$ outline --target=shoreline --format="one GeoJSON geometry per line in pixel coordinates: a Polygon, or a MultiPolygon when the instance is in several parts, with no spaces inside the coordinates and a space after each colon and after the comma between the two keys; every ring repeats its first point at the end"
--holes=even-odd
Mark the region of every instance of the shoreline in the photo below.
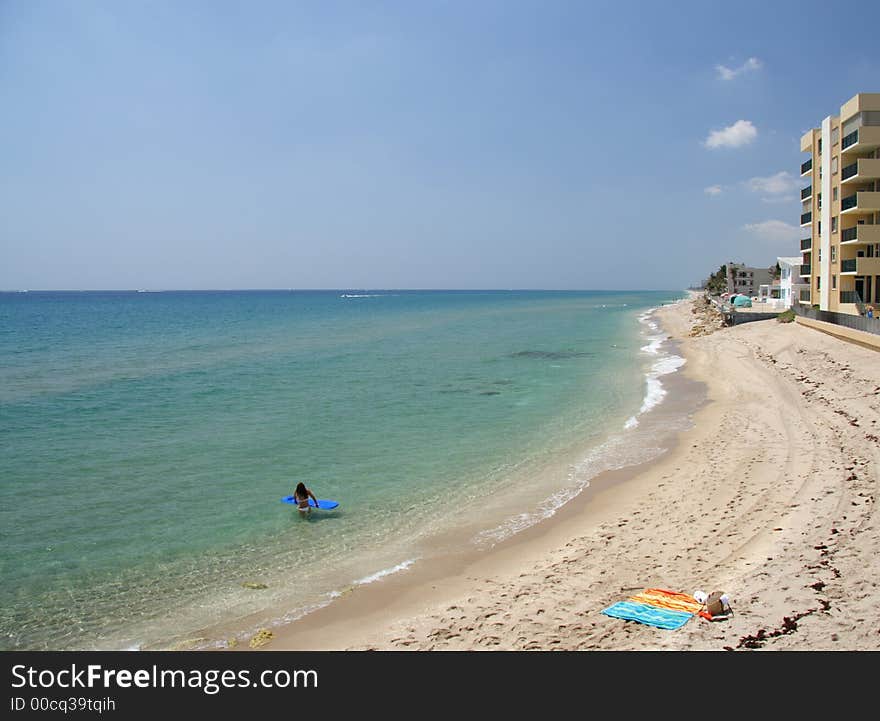
{"type": "Polygon", "coordinates": [[[677,444],[655,461],[606,475],[551,517],[477,557],[452,559],[431,573],[416,567],[366,586],[292,624],[276,628],[265,650],[322,649],[729,649],[748,648],[872,650],[880,648],[880,611],[876,606],[879,583],[871,571],[880,540],[875,508],[880,462],[880,382],[876,353],[796,325],[765,321],[689,338],[692,302],[658,310],[664,330],[677,340],[688,362],[681,371],[686,380],[706,383],[707,401],[693,415],[694,426],[678,434],[677,444]],[[735,611],[731,620],[714,624],[695,617],[675,633],[603,616],[601,609],[649,586],[684,592],[725,590],[735,611]]]}
{"type": "Polygon", "coordinates": [[[387,607],[390,599],[439,582],[445,585],[476,562],[510,548],[519,548],[524,540],[540,536],[553,520],[588,502],[598,489],[621,482],[666,453],[675,441],[675,433],[669,430],[687,424],[694,409],[705,400],[701,385],[685,379],[679,371],[683,363],[676,340],[657,324],[656,312],[662,307],[687,302],[687,297],[633,314],[633,323],[640,327],[640,353],[645,364],[641,379],[641,410],[635,409],[625,424],[626,412],[612,423],[600,437],[572,446],[531,470],[534,475],[520,473],[516,484],[552,485],[562,478],[587,471],[583,479],[549,493],[540,504],[520,513],[516,505],[493,507],[489,516],[463,508],[462,513],[475,518],[421,540],[401,562],[344,584],[307,606],[293,606],[281,603],[255,613],[202,627],[163,645],[176,650],[247,650],[252,639],[259,637],[257,648],[273,648],[290,629],[309,628],[370,614],[373,609],[387,607]],[[275,640],[267,646],[270,633],[275,640]],[[567,500],[555,499],[561,493],[567,500]],[[629,424],[638,417],[634,427],[629,424]]]}
{"type": "MultiPolygon", "coordinates": [[[[353,586],[327,604],[306,612],[294,620],[282,622],[267,628],[273,635],[272,642],[258,646],[264,650],[370,648],[369,644],[346,644],[363,632],[364,626],[382,625],[390,619],[414,613],[454,590],[465,592],[473,575],[483,575],[497,568],[515,567],[525,553],[544,552],[556,543],[557,525],[566,526],[582,523],[581,516],[606,505],[608,494],[663,459],[677,443],[678,431],[666,429],[656,438],[652,433],[650,440],[658,444],[657,455],[645,461],[635,462],[618,469],[600,471],[576,496],[561,506],[551,515],[501,540],[488,549],[473,546],[437,556],[420,557],[398,573],[390,572],[377,583],[353,586]]],[[[642,411],[635,414],[647,425],[679,425],[705,403],[705,389],[701,382],[690,379],[677,368],[674,372],[661,374],[665,397],[648,411],[650,417],[646,420],[642,411]]],[[[646,332],[650,335],[662,334],[667,351],[659,359],[678,358],[680,341],[661,323],[661,328],[646,332]]],[[[658,311],[688,303],[686,298],[652,309],[651,318],[658,319],[658,311]]],[[[233,650],[248,650],[246,641],[233,650]]],[[[629,432],[627,426],[612,434],[629,432]]]]}
{"type": "MultiPolygon", "coordinates": [[[[410,561],[416,568],[439,556],[472,546],[481,551],[553,514],[603,470],[644,460],[657,452],[650,414],[633,430],[627,424],[662,397],[656,362],[674,352],[649,316],[659,306],[683,295],[660,292],[598,303],[589,292],[572,305],[557,302],[517,305],[514,320],[522,324],[496,349],[490,334],[473,359],[453,345],[449,357],[481,363],[476,375],[437,376],[444,382],[417,383],[418,411],[453,409],[450,417],[479,420],[484,408],[490,409],[476,434],[461,435],[460,448],[444,442],[443,423],[438,434],[424,433],[411,443],[373,444],[361,452],[349,454],[355,467],[365,459],[386,460],[393,474],[398,466],[393,451],[399,446],[415,470],[422,468],[450,481],[450,494],[425,493],[410,504],[404,493],[377,504],[375,490],[384,484],[361,483],[370,473],[357,474],[340,516],[350,512],[352,522],[299,525],[277,506],[264,514],[265,501],[277,498],[271,473],[254,473],[248,460],[247,475],[254,476],[254,486],[229,482],[244,466],[234,465],[218,476],[219,492],[208,497],[226,516],[187,514],[196,540],[207,538],[206,528],[230,529],[237,490],[245,487],[246,503],[259,503],[259,518],[234,518],[248,533],[242,542],[206,547],[196,554],[178,553],[151,579],[149,564],[127,566],[123,583],[95,593],[71,571],[71,590],[64,598],[47,582],[43,604],[38,592],[21,605],[20,622],[10,622],[9,646],[133,650],[203,650],[245,646],[261,628],[275,629],[365,587],[382,584],[396,572],[408,577],[415,568],[399,571],[410,561]],[[433,396],[434,391],[476,392],[481,384],[495,391],[496,379],[503,392],[501,399],[477,400],[472,414],[458,396],[433,396]],[[545,310],[560,323],[559,330],[549,326],[533,338],[529,330],[536,312],[545,310]],[[564,363],[569,354],[597,356],[595,360],[564,363]],[[300,558],[324,559],[303,573],[300,558]],[[376,526],[360,545],[354,532],[376,526]],[[467,474],[469,464],[487,472],[467,474]],[[257,523],[266,526],[268,533],[257,534],[257,523]],[[508,438],[507,425],[521,436],[508,438]]],[[[181,548],[189,527],[164,535],[168,546],[181,548]]],[[[141,414],[129,413],[131,428],[158,427],[141,414]]],[[[175,510],[161,514],[163,527],[175,526],[175,510]]],[[[38,553],[40,563],[56,550],[48,545],[38,553]]],[[[62,552],[53,562],[60,569],[65,558],[62,552]]],[[[267,466],[277,465],[274,455],[268,454],[267,466]]],[[[167,390],[168,382],[158,381],[158,391],[167,390]]],[[[350,412],[351,426],[363,425],[350,412]]],[[[159,516],[159,507],[153,504],[148,512],[159,516]]],[[[450,559],[436,567],[453,567],[450,559]]],[[[90,447],[82,439],[75,448],[90,447]]],[[[119,544],[103,543],[108,551],[119,544]]],[[[458,553],[456,560],[474,556],[458,553]]]]}

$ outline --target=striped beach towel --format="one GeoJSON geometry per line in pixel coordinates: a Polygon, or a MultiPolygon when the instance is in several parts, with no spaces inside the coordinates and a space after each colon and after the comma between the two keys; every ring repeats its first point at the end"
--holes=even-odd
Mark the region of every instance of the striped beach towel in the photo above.
{"type": "Polygon", "coordinates": [[[702,605],[691,596],[686,594],[659,589],[648,589],[628,599],[631,601],[645,603],[661,608],[688,612],[692,614],[698,613],[702,609],[702,605]]]}
{"type": "Polygon", "coordinates": [[[602,613],[611,617],[634,621],[666,630],[674,630],[684,625],[701,609],[702,605],[686,594],[659,589],[647,589],[625,601],[618,602],[602,611],[602,613]]]}

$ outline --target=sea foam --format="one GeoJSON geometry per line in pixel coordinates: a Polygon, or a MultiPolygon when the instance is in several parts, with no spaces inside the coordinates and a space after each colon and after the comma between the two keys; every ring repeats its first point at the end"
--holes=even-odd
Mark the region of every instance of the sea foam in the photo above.
{"type": "Polygon", "coordinates": [[[418,559],[411,559],[405,561],[390,568],[384,569],[356,581],[354,585],[366,585],[377,581],[383,578],[407,569],[418,559]]]}
{"type": "MultiPolygon", "coordinates": [[[[663,346],[668,339],[668,335],[648,335],[650,342],[641,347],[642,352],[654,356],[661,356],[651,366],[645,375],[646,381],[646,391],[642,404],[638,413],[627,420],[624,425],[624,429],[629,430],[639,425],[638,416],[648,412],[657,406],[667,394],[660,377],[676,372],[686,361],[683,357],[664,351],[663,346]]],[[[659,327],[651,315],[656,308],[652,310],[639,316],[639,321],[653,331],[657,331],[659,327]]]]}

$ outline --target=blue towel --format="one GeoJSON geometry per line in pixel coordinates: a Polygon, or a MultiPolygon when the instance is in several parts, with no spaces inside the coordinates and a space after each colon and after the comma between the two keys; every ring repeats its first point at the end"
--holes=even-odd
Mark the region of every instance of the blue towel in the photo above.
{"type": "Polygon", "coordinates": [[[602,611],[602,613],[611,617],[634,621],[664,629],[671,630],[679,628],[692,618],[693,614],[687,612],[664,609],[642,603],[629,601],[621,601],[602,611]]]}

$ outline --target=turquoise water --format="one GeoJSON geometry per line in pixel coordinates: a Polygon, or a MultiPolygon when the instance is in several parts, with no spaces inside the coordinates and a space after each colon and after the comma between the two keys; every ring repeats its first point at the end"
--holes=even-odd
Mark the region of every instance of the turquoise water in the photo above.
{"type": "Polygon", "coordinates": [[[655,362],[659,344],[646,348],[646,310],[682,295],[668,292],[253,292],[0,293],[0,573],[0,645],[4,648],[107,648],[164,647],[206,635],[213,625],[272,621],[283,607],[289,619],[331,601],[336,593],[437,551],[440,538],[495,539],[545,516],[584,485],[601,459],[596,455],[646,404],[646,374],[655,362]],[[278,499],[290,493],[301,479],[320,497],[339,500],[340,508],[301,519],[278,499]],[[559,458],[572,459],[564,472],[547,472],[559,458]],[[266,584],[265,590],[243,588],[245,581],[266,584]]]}

